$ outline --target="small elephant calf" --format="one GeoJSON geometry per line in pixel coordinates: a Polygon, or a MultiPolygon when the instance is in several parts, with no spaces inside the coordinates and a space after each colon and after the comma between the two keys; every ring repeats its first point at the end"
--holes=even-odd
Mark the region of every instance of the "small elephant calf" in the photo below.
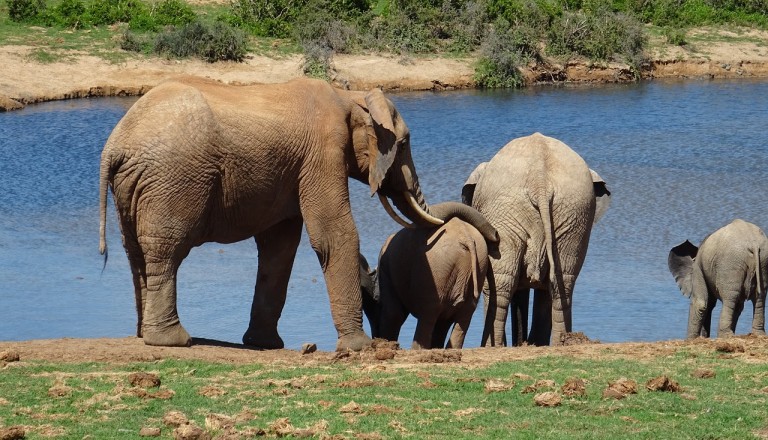
{"type": "Polygon", "coordinates": [[[718,337],[732,336],[746,300],[752,301],[754,307],[752,329],[753,334],[765,335],[765,305],[768,270],[768,239],[761,229],[756,225],[737,219],[706,237],[699,248],[687,241],[671,249],[668,259],[669,268],[683,294],[691,299],[688,324],[687,338],[710,337],[711,316],[718,299],[722,301],[722,308],[718,330],[718,337]]]}
{"type": "Polygon", "coordinates": [[[434,228],[403,229],[389,237],[380,251],[378,270],[374,272],[363,267],[364,259],[360,259],[364,310],[370,322],[373,336],[397,341],[401,328],[409,313],[418,319],[413,341],[412,348],[461,348],[481,291],[488,269],[488,247],[486,241],[477,229],[457,218],[453,218],[441,226],[434,228]],[[452,325],[454,325],[449,342],[445,345],[446,337],[452,325]]]}

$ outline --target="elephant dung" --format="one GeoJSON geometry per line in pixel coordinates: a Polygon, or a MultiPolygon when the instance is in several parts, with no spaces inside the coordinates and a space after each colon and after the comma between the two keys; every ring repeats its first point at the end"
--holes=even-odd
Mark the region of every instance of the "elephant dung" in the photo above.
{"type": "Polygon", "coordinates": [[[25,438],[26,434],[24,427],[20,426],[12,426],[5,428],[0,428],[0,440],[19,440],[25,438]]]}
{"type": "Polygon", "coordinates": [[[619,400],[625,398],[628,394],[637,394],[637,385],[635,381],[624,378],[620,378],[614,382],[610,382],[607,388],[603,391],[602,398],[611,398],[619,400]]]}
{"type": "Polygon", "coordinates": [[[0,352],[0,361],[5,362],[11,363],[12,362],[17,362],[20,360],[20,356],[18,352],[11,350],[8,350],[0,352]]]}
{"type": "Polygon", "coordinates": [[[137,386],[143,388],[152,388],[159,387],[161,383],[160,379],[156,374],[143,372],[136,372],[129,375],[129,380],[132,386],[137,386]]]}
{"type": "Polygon", "coordinates": [[[557,392],[550,391],[534,395],[534,401],[537,406],[548,407],[552,407],[559,406],[562,402],[562,398],[557,392]]]}
{"type": "Polygon", "coordinates": [[[586,394],[586,383],[583,379],[577,378],[569,378],[566,382],[561,388],[562,393],[567,396],[582,396],[586,394]]]}
{"type": "Polygon", "coordinates": [[[646,383],[646,388],[651,391],[662,391],[679,392],[681,389],[680,385],[675,381],[671,380],[668,376],[664,375],[651,379],[646,383]]]}
{"type": "Polygon", "coordinates": [[[209,440],[212,438],[211,435],[201,428],[195,425],[191,424],[185,424],[187,425],[182,425],[173,430],[173,435],[174,439],[179,440],[209,440]]]}
{"type": "Polygon", "coordinates": [[[695,370],[690,374],[694,377],[699,378],[714,378],[716,375],[715,371],[711,369],[704,368],[700,368],[695,370]]]}
{"type": "Polygon", "coordinates": [[[717,342],[715,349],[716,351],[726,353],[742,353],[745,351],[744,344],[739,341],[734,341],[722,340],[717,342]]]}

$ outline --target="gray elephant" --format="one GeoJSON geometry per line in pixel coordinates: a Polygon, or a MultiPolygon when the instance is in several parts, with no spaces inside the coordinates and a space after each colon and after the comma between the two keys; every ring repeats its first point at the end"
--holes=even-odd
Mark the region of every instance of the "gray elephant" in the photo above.
{"type": "Polygon", "coordinates": [[[765,305],[768,270],[768,239],[759,226],[737,219],[706,237],[698,248],[687,240],[681,244],[671,249],[668,258],[668,266],[682,293],[690,299],[687,338],[710,337],[712,312],[718,299],[723,303],[718,328],[718,337],[733,336],[740,315],[747,299],[753,302],[752,334],[765,335],[765,305]]]}
{"type": "MultiPolygon", "coordinates": [[[[418,319],[412,345],[412,349],[447,348],[462,348],[468,327],[476,307],[488,266],[488,247],[484,237],[474,226],[455,217],[438,228],[403,229],[388,237],[380,253],[377,272],[367,270],[369,280],[363,285],[364,309],[371,325],[373,336],[397,341],[402,326],[410,313],[418,319]],[[366,306],[366,296],[371,297],[371,306],[366,306]],[[446,345],[446,339],[452,325],[453,329],[446,345]],[[376,288],[370,290],[372,283],[376,288]]],[[[482,224],[484,220],[480,217],[476,223],[482,224]]]]}
{"type": "Polygon", "coordinates": [[[276,327],[285,302],[287,286],[303,223],[322,267],[330,299],[332,316],[338,334],[337,349],[360,349],[371,342],[363,330],[358,265],[359,239],[350,209],[348,177],[370,185],[371,194],[377,193],[387,212],[403,224],[411,225],[396,215],[387,198],[416,226],[433,226],[466,211],[455,203],[442,212],[431,210],[423,198],[410,150],[409,129],[394,106],[378,88],[365,93],[339,90],[320,80],[299,79],[283,84],[233,86],[199,78],[187,77],[162,83],[138,100],[116,126],[102,151],[100,170],[100,252],[106,253],[105,229],[108,189],[112,190],[125,248],[132,273],[138,318],[137,333],[148,345],[187,346],[192,340],[180,322],[176,305],[177,269],[193,247],[209,242],[230,243],[254,237],[259,252],[258,269],[249,326],[242,340],[245,344],[265,348],[280,348],[284,345],[276,327]]]}
{"type": "Polygon", "coordinates": [[[500,238],[497,252],[492,252],[490,257],[492,276],[486,290],[486,316],[482,344],[496,346],[507,344],[505,329],[508,311],[512,306],[512,344],[518,345],[524,342],[540,345],[561,344],[565,335],[572,330],[572,296],[575,283],[585,259],[592,227],[609,207],[610,195],[604,181],[590,169],[581,157],[564,143],[556,139],[537,133],[530,136],[514,139],[501,149],[489,162],[478,165],[462,188],[462,200],[478,210],[498,231],[500,238]],[[530,288],[534,290],[534,298],[531,331],[527,336],[528,298],[530,288]]]}

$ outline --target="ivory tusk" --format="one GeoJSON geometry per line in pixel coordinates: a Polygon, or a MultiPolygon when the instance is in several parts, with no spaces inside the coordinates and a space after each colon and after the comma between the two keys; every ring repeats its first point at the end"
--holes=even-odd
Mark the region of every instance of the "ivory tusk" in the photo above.
{"type": "Polygon", "coordinates": [[[435,225],[442,225],[446,222],[429,214],[422,208],[419,206],[414,197],[410,192],[404,190],[404,195],[411,207],[413,209],[423,218],[429,222],[435,225]]]}
{"type": "Polygon", "coordinates": [[[402,226],[408,228],[412,228],[416,227],[413,224],[409,223],[401,218],[394,210],[385,196],[379,193],[378,194],[381,203],[385,210],[393,220],[402,226]]]}

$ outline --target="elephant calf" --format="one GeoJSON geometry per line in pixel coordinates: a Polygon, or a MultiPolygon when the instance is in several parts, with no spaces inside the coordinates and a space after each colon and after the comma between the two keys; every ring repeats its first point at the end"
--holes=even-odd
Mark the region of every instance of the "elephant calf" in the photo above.
{"type": "Polygon", "coordinates": [[[668,259],[669,268],[683,294],[691,299],[688,324],[687,338],[706,337],[710,336],[711,316],[718,299],[722,300],[722,308],[718,330],[718,337],[725,337],[734,335],[737,322],[746,300],[752,301],[754,308],[752,326],[752,333],[765,335],[765,306],[768,265],[768,239],[761,229],[756,225],[737,219],[719,229],[704,239],[699,248],[687,241],[671,249],[668,259]]]}
{"type": "Polygon", "coordinates": [[[482,234],[472,226],[457,218],[453,218],[440,227],[429,229],[403,229],[389,237],[381,249],[377,272],[366,270],[361,259],[361,275],[368,274],[363,283],[363,304],[371,325],[373,336],[397,341],[401,328],[409,313],[417,317],[417,325],[412,344],[412,349],[447,348],[461,348],[473,314],[476,308],[479,296],[488,268],[488,246],[482,234]],[[446,338],[452,324],[454,328],[446,346],[446,338]]]}

